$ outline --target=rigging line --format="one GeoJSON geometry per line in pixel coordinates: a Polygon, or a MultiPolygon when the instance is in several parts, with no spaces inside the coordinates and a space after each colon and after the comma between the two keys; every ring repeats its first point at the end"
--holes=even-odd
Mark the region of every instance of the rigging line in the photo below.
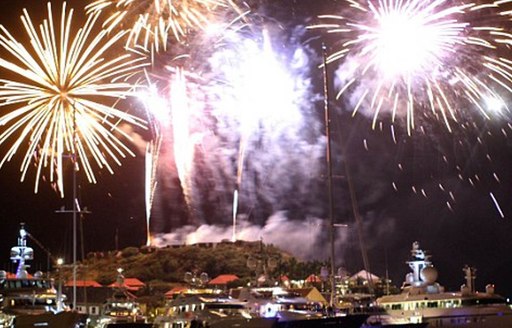
{"type": "Polygon", "coordinates": [[[49,274],[50,270],[50,261],[51,259],[52,263],[56,263],[56,259],[49,249],[44,246],[41,242],[28,232],[26,232],[27,237],[28,237],[41,249],[47,254],[47,271],[49,274]]]}
{"type": "Polygon", "coordinates": [[[344,168],[347,185],[348,186],[352,212],[355,220],[357,229],[359,246],[360,247],[363,263],[364,268],[366,272],[368,284],[371,293],[373,293],[374,289],[373,281],[371,277],[371,272],[369,259],[366,244],[364,240],[362,219],[360,214],[356,191],[355,192],[355,187],[350,170],[347,154],[347,147],[343,140],[341,133],[339,132],[338,137],[341,149],[341,153],[346,156],[342,156],[342,160],[344,164],[344,168]]]}

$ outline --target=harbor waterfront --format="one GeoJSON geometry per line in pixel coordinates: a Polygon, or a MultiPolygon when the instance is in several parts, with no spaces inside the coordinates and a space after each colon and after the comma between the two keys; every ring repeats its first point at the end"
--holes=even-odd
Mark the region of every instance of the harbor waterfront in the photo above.
{"type": "MultiPolygon", "coordinates": [[[[459,292],[448,292],[436,281],[437,273],[430,259],[428,252],[421,249],[418,242],[414,242],[408,264],[412,272],[408,273],[400,292],[379,296],[369,294],[365,300],[361,292],[363,287],[370,291],[368,283],[379,278],[367,273],[361,272],[347,280],[337,279],[336,302],[332,307],[327,300],[329,291],[323,289],[329,285],[313,274],[308,277],[309,287],[297,288],[290,279],[281,275],[275,280],[269,267],[256,273],[255,280],[248,280],[249,287],[241,285],[237,275],[225,274],[212,279],[204,272],[187,272],[181,281],[163,295],[155,289],[148,291],[146,284],[135,277],[126,278],[124,269],[115,270],[115,280],[106,287],[94,281],[81,278],[77,280],[78,300],[76,309],[70,309],[66,296],[71,280],[62,287],[63,272],[56,272],[45,278],[42,272],[29,274],[27,261],[33,260],[33,249],[26,244],[29,235],[22,223],[19,233],[18,242],[12,249],[10,258],[18,263],[16,273],[0,272],[0,293],[2,301],[0,308],[1,327],[14,327],[23,328],[44,326],[58,328],[76,328],[80,327],[97,328],[232,328],[321,328],[325,327],[354,328],[388,327],[393,328],[457,327],[480,328],[499,328],[512,327],[512,309],[506,300],[494,293],[494,286],[488,286],[485,293],[475,291],[475,268],[465,267],[465,283],[459,292]]],[[[132,249],[130,254],[117,252],[108,262],[103,258],[97,258],[104,269],[108,267],[107,263],[131,260],[135,267],[133,256],[142,257],[132,249]]],[[[247,257],[260,256],[260,263],[267,263],[262,256],[263,245],[259,242],[251,246],[257,245],[260,250],[247,257]]],[[[203,246],[176,247],[193,250],[208,249],[203,246]]],[[[248,260],[248,267],[255,269],[254,263],[248,260]]],[[[211,244],[210,252],[221,245],[211,244]]],[[[146,255],[160,251],[152,248],[146,255]]]]}

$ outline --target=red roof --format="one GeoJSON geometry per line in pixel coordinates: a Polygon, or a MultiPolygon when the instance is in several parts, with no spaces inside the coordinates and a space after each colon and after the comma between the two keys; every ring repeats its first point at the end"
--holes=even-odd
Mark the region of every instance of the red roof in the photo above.
{"type": "Polygon", "coordinates": [[[305,280],[307,282],[321,282],[321,278],[316,275],[312,274],[308,276],[305,280]]]}
{"type": "Polygon", "coordinates": [[[124,280],[125,284],[131,287],[144,287],[145,285],[146,284],[136,278],[125,278],[124,280]]]}
{"type": "MultiPolygon", "coordinates": [[[[16,279],[16,274],[14,273],[7,272],[6,278],[11,279],[16,279]]],[[[33,277],[33,275],[29,273],[27,273],[27,277],[28,279],[32,279],[33,277]]]]}
{"type": "MultiPolygon", "coordinates": [[[[102,285],[97,282],[93,280],[77,280],[76,283],[76,287],[102,287],[102,285]]],[[[66,287],[72,287],[73,285],[73,281],[67,281],[65,284],[66,287]]]]}
{"type": "Polygon", "coordinates": [[[113,288],[118,287],[126,288],[127,290],[131,290],[133,291],[138,290],[146,285],[143,282],[136,278],[125,278],[124,281],[123,285],[121,286],[116,282],[113,283],[108,286],[113,288]]]}
{"type": "Polygon", "coordinates": [[[213,279],[208,282],[208,285],[225,285],[230,282],[238,280],[239,278],[238,276],[231,274],[222,274],[224,275],[220,275],[213,279]]]}

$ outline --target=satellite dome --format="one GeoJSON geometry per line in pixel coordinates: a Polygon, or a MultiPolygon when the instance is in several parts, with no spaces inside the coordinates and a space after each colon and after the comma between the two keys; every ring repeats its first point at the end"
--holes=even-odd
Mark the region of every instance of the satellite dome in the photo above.
{"type": "Polygon", "coordinates": [[[415,280],[414,277],[413,273],[407,273],[405,277],[405,281],[410,284],[412,284],[414,281],[415,280]]]}
{"type": "Polygon", "coordinates": [[[420,273],[420,276],[421,280],[429,284],[433,284],[437,280],[438,274],[437,270],[432,266],[428,266],[428,267],[423,268],[420,273]]]}
{"type": "Polygon", "coordinates": [[[184,276],[184,281],[188,283],[192,283],[193,277],[192,273],[190,272],[186,272],[184,276]]]}
{"type": "Polygon", "coordinates": [[[202,272],[199,277],[202,284],[205,284],[210,280],[208,274],[206,272],[202,272]]]}

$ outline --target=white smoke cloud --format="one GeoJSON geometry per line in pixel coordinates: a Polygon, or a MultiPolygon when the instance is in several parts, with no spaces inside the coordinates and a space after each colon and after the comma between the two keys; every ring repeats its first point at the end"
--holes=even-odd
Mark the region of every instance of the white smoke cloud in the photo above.
{"type": "MultiPolygon", "coordinates": [[[[325,242],[329,227],[325,223],[324,219],[314,218],[310,218],[304,221],[291,220],[287,218],[285,212],[279,212],[269,217],[265,225],[261,226],[244,221],[239,222],[237,229],[237,240],[254,241],[261,240],[265,243],[272,244],[289,253],[303,260],[322,259],[328,260],[330,246],[325,242]]],[[[202,225],[198,227],[190,226],[185,226],[178,229],[171,233],[155,235],[153,239],[153,246],[162,247],[169,245],[187,245],[199,243],[217,243],[222,241],[231,240],[233,229],[231,226],[208,225],[202,225]]],[[[343,253],[343,245],[346,241],[348,235],[346,229],[336,229],[335,238],[336,257],[342,257],[343,253]]]]}

